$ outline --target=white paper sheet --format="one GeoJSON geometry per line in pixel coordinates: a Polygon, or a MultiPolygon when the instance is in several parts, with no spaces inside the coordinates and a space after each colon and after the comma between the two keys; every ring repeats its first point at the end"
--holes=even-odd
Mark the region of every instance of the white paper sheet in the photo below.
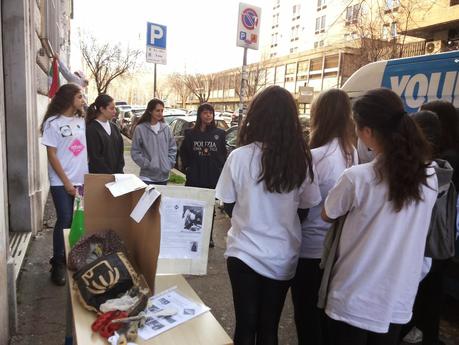
{"type": "Polygon", "coordinates": [[[114,174],[115,180],[114,182],[110,182],[105,185],[110,191],[113,196],[116,197],[141,189],[145,188],[147,185],[140,179],[136,175],[132,174],[114,174]]]}
{"type": "Polygon", "coordinates": [[[138,330],[138,334],[142,339],[147,340],[183,323],[210,310],[210,308],[202,304],[197,304],[183,296],[174,287],[150,298],[147,309],[146,308],[147,319],[144,327],[138,330]],[[170,308],[178,311],[175,315],[164,317],[159,317],[152,315],[166,308],[170,308]]]}
{"type": "Polygon", "coordinates": [[[161,215],[161,233],[160,258],[184,259],[200,257],[202,248],[205,213],[205,202],[193,200],[175,198],[163,197],[161,203],[160,211],[161,215]]]}
{"type": "Polygon", "coordinates": [[[139,223],[151,206],[160,195],[160,193],[155,189],[153,185],[148,185],[145,189],[144,193],[131,213],[130,216],[135,222],[139,223]]]}

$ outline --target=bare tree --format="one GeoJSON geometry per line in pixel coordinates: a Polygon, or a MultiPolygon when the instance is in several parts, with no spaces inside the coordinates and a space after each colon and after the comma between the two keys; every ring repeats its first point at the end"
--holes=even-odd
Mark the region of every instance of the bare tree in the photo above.
{"type": "Polygon", "coordinates": [[[199,99],[200,104],[207,102],[209,98],[211,93],[215,86],[216,74],[195,74],[193,75],[186,75],[182,78],[185,85],[189,90],[193,94],[199,99]]]}
{"type": "Polygon", "coordinates": [[[404,56],[404,51],[406,47],[410,42],[405,33],[409,27],[416,26],[415,17],[427,15],[430,10],[435,3],[436,0],[362,0],[347,7],[344,14],[348,37],[353,40],[356,44],[358,52],[353,62],[359,67],[368,63],[384,59],[398,58],[404,56]]]}
{"type": "Polygon", "coordinates": [[[89,36],[85,40],[81,40],[80,44],[83,57],[94,79],[98,93],[106,93],[110,84],[113,80],[130,72],[135,67],[138,58],[140,54],[140,50],[134,50],[127,48],[124,52],[119,45],[115,44],[98,42],[95,37],[89,36]]]}
{"type": "Polygon", "coordinates": [[[181,74],[177,73],[172,73],[174,74],[169,75],[167,79],[168,81],[168,85],[171,90],[178,98],[181,104],[181,107],[184,108],[188,99],[191,94],[190,90],[185,83],[185,76],[181,74]]]}
{"type": "MultiPolygon", "coordinates": [[[[246,93],[245,95],[246,99],[251,99],[258,91],[266,86],[267,66],[266,62],[263,60],[257,63],[249,65],[247,69],[248,71],[248,77],[246,83],[246,93]]],[[[241,70],[236,74],[235,83],[235,92],[237,96],[240,96],[241,82],[241,70]]]]}

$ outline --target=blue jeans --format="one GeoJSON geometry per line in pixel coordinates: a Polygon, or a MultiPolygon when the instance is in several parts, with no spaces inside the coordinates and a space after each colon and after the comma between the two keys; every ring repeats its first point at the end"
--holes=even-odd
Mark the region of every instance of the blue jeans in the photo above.
{"type": "Polygon", "coordinates": [[[68,194],[63,186],[51,186],[50,189],[53,201],[55,206],[57,218],[54,229],[53,234],[53,257],[54,261],[58,261],[65,262],[65,250],[63,230],[71,227],[73,213],[74,197],[68,194]]]}

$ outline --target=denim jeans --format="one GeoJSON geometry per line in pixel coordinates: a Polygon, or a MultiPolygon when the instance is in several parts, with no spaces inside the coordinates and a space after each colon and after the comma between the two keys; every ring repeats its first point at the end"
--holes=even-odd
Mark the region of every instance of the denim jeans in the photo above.
{"type": "Polygon", "coordinates": [[[53,259],[56,261],[65,261],[65,249],[64,242],[63,229],[71,227],[73,213],[74,197],[68,194],[63,186],[51,186],[50,189],[53,201],[55,206],[57,218],[54,229],[53,236],[53,259]]]}

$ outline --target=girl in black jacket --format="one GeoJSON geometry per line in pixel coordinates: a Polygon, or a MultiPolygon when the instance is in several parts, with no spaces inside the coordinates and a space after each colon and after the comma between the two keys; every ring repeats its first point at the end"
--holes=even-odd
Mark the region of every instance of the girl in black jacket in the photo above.
{"type": "Polygon", "coordinates": [[[106,174],[123,173],[124,163],[124,151],[123,140],[117,126],[111,121],[116,114],[114,99],[108,95],[104,94],[100,94],[93,103],[89,106],[86,119],[86,135],[89,165],[89,173],[102,173],[106,174]]]}
{"type": "MultiPolygon", "coordinates": [[[[226,143],[225,138],[226,134],[224,130],[216,128],[214,117],[215,113],[213,106],[207,103],[203,103],[198,107],[196,123],[193,129],[185,131],[185,137],[180,149],[180,156],[186,175],[186,186],[215,189],[227,156],[226,143]]],[[[212,231],[209,246],[214,247],[212,231]]]]}
{"type": "Polygon", "coordinates": [[[205,103],[198,107],[196,125],[191,129],[186,131],[184,139],[180,149],[180,155],[186,174],[186,186],[214,189],[216,185],[226,159],[227,154],[225,140],[225,131],[216,127],[214,117],[214,109],[212,105],[205,103]]]}

